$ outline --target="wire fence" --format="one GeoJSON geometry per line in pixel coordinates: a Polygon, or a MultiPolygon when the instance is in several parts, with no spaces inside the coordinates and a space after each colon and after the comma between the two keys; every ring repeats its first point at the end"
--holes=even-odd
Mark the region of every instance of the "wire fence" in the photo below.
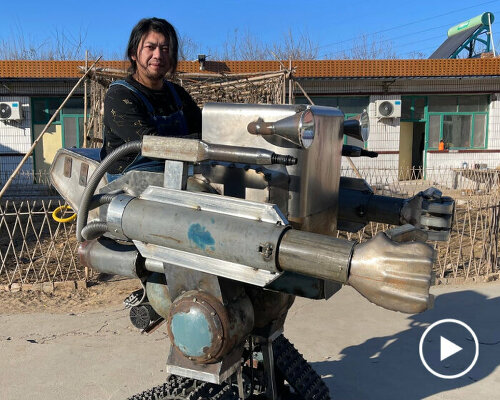
{"type": "MultiPolygon", "coordinates": [[[[460,170],[441,168],[427,171],[411,170],[404,177],[409,179],[401,180],[401,170],[372,168],[359,169],[359,172],[377,194],[405,197],[411,196],[431,186],[435,186],[456,199],[456,207],[451,235],[449,241],[433,243],[438,255],[434,273],[440,282],[447,283],[470,279],[479,280],[497,279],[500,271],[499,251],[500,217],[500,190],[498,182],[498,175],[485,177],[484,171],[460,170]]],[[[0,205],[0,286],[5,289],[36,284],[86,280],[90,277],[79,262],[75,234],[75,222],[59,223],[52,218],[53,211],[65,203],[46,182],[47,176],[32,176],[14,190],[10,190],[0,205]],[[45,190],[49,195],[39,196],[32,192],[34,185],[45,190]]],[[[344,237],[354,240],[363,241],[372,237],[378,232],[390,229],[387,224],[371,223],[357,233],[338,232],[344,237]]],[[[345,168],[342,172],[343,176],[357,176],[351,169],[345,168]]]]}
{"type": "Polygon", "coordinates": [[[47,282],[62,282],[70,280],[75,281],[85,279],[84,270],[77,260],[77,245],[74,231],[75,223],[66,224],[56,222],[52,217],[53,211],[64,203],[62,200],[44,199],[27,200],[6,200],[0,206],[0,284],[10,286],[15,283],[22,284],[29,284],[47,282]]]}
{"type": "MultiPolygon", "coordinates": [[[[500,266],[499,253],[500,217],[500,169],[475,169],[440,167],[436,168],[403,170],[399,169],[368,167],[357,170],[377,194],[394,196],[409,197],[432,186],[441,190],[443,194],[454,197],[456,204],[451,234],[447,242],[433,242],[438,254],[434,272],[439,283],[458,283],[468,280],[486,280],[499,279],[500,266]]],[[[389,224],[371,223],[357,233],[340,233],[351,239],[361,241],[368,240],[377,233],[389,229],[389,224]]],[[[359,177],[351,168],[343,168],[341,176],[359,177]]]]}
{"type": "MultiPolygon", "coordinates": [[[[459,197],[490,195],[500,194],[500,169],[479,169],[440,167],[423,169],[419,168],[384,168],[371,166],[358,168],[361,177],[367,181],[377,194],[413,195],[431,186],[435,187],[453,197],[459,197]]],[[[351,167],[342,167],[342,176],[359,177],[351,167]]]]}

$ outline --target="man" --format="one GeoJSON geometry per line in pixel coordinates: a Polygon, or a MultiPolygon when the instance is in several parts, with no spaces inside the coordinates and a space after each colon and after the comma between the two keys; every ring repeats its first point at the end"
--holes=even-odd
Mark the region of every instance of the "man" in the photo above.
{"type": "MultiPolygon", "coordinates": [[[[201,127],[201,112],[194,101],[183,88],[164,79],[167,74],[175,74],[178,60],[178,40],[174,27],[164,19],[150,18],[140,20],[131,32],[127,50],[127,55],[131,64],[130,74],[125,80],[113,82],[107,92],[104,103],[104,143],[101,152],[101,159],[118,147],[127,142],[141,139],[143,135],[182,136],[200,137],[201,127]]],[[[138,156],[130,155],[122,158],[113,163],[108,171],[108,180],[112,180],[131,169],[139,169],[158,170],[163,164],[138,156]]]]}

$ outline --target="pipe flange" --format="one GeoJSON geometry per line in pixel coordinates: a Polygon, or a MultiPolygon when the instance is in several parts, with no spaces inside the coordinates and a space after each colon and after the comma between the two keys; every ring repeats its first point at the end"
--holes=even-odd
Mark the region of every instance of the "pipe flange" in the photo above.
{"type": "Polygon", "coordinates": [[[125,209],[128,204],[131,200],[135,199],[135,197],[124,194],[120,194],[113,198],[111,202],[108,207],[106,216],[108,228],[109,232],[115,237],[119,239],[126,240],[130,239],[124,235],[122,227],[122,217],[125,209]]]}
{"type": "Polygon", "coordinates": [[[172,345],[186,357],[198,364],[214,363],[228,352],[229,317],[225,308],[213,295],[197,290],[193,290],[185,293],[176,299],[171,305],[167,322],[167,329],[172,345]]]}

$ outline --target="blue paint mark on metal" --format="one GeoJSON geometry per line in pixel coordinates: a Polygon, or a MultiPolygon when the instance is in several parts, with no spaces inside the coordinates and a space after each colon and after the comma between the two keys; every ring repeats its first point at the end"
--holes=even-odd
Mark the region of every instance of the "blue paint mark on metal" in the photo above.
{"type": "Polygon", "coordinates": [[[188,231],[188,236],[189,240],[195,244],[199,248],[202,250],[210,250],[215,251],[215,241],[212,236],[210,232],[204,227],[199,224],[192,224],[188,231]]]}
{"type": "Polygon", "coordinates": [[[198,310],[192,308],[188,313],[178,313],[173,316],[171,324],[171,328],[174,338],[175,345],[187,356],[196,357],[200,357],[204,355],[203,349],[211,347],[212,341],[212,335],[210,331],[208,322],[203,314],[198,310]]]}
{"type": "Polygon", "coordinates": [[[215,222],[214,218],[211,218],[211,223],[214,224],[215,222]]]}

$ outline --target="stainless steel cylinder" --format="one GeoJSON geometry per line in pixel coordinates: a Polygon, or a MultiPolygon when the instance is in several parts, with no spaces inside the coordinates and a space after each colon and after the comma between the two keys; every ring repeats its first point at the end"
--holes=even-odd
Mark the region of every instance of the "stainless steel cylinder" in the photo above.
{"type": "Polygon", "coordinates": [[[98,270],[99,272],[128,277],[133,278],[139,278],[145,275],[146,272],[143,267],[144,260],[139,254],[135,246],[122,244],[118,243],[113,240],[104,238],[87,241],[80,244],[78,251],[80,262],[85,266],[98,270]]]}
{"type": "MultiPolygon", "coordinates": [[[[123,208],[122,202],[117,202],[116,207],[120,209],[122,213],[118,229],[125,236],[130,239],[206,256],[270,271],[277,272],[276,261],[276,251],[280,237],[287,228],[286,226],[230,215],[170,204],[166,205],[160,202],[137,199],[133,199],[123,208]]],[[[112,210],[115,206],[114,200],[109,206],[112,210]]]]}
{"type": "Polygon", "coordinates": [[[328,236],[307,232],[295,230],[289,230],[284,235],[280,244],[278,261],[279,266],[282,270],[294,272],[322,279],[331,280],[341,283],[347,282],[351,258],[355,242],[335,238],[328,236]]]}
{"type": "Polygon", "coordinates": [[[158,315],[159,315],[167,320],[169,311],[172,301],[166,281],[165,274],[163,273],[152,273],[148,278],[146,283],[146,287],[147,297],[149,302],[158,315]]]}

